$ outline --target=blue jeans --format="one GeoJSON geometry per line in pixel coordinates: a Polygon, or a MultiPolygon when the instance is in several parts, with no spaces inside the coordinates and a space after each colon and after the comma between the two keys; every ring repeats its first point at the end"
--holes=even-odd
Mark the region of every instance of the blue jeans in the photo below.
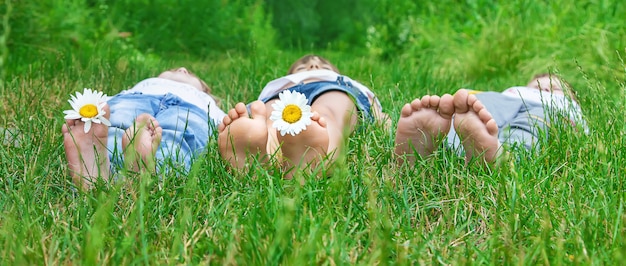
{"type": "MultiPolygon", "coordinates": [[[[302,84],[298,84],[287,89],[288,90],[294,92],[299,92],[305,95],[308,100],[308,105],[311,105],[317,97],[321,96],[323,93],[331,91],[340,91],[345,93],[352,98],[361,115],[361,118],[372,122],[374,118],[371,112],[371,105],[367,96],[357,88],[352,86],[351,82],[347,82],[343,80],[343,76],[339,76],[335,82],[325,81],[321,81],[302,84]]],[[[280,91],[274,95],[260,100],[266,103],[271,100],[279,98],[280,91]]]]}
{"type": "MultiPolygon", "coordinates": [[[[524,148],[529,151],[539,147],[542,133],[547,137],[549,132],[548,127],[551,119],[549,115],[550,111],[546,109],[543,103],[528,101],[519,98],[507,96],[499,92],[482,92],[475,95],[491,114],[498,125],[498,140],[504,145],[511,147],[515,147],[524,148]]],[[[463,153],[463,148],[459,137],[452,126],[447,138],[447,143],[461,154],[463,153]]]]}
{"type": "Polygon", "coordinates": [[[193,158],[203,151],[207,144],[211,131],[214,127],[206,112],[200,108],[187,102],[174,94],[156,95],[150,95],[137,92],[125,94],[118,94],[107,101],[110,108],[110,124],[108,136],[108,148],[112,166],[117,167],[123,166],[122,136],[125,130],[134,124],[137,116],[144,113],[154,116],[163,130],[162,139],[155,156],[157,161],[158,170],[162,171],[166,169],[183,169],[188,171],[193,158]]]}

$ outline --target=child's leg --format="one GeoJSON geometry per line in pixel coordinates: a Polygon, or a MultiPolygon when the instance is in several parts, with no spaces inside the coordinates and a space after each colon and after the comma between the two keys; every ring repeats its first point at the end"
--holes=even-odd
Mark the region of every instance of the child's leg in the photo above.
{"type": "Polygon", "coordinates": [[[543,105],[536,105],[526,104],[515,117],[507,122],[507,130],[500,133],[500,142],[507,143],[512,146],[517,145],[521,145],[530,151],[534,148],[540,148],[540,134],[548,134],[548,126],[550,119],[549,113],[547,116],[543,105]]]}
{"type": "Polygon", "coordinates": [[[107,102],[110,107],[111,125],[109,128],[109,136],[107,144],[110,158],[114,168],[118,168],[124,166],[123,150],[124,152],[123,141],[126,134],[126,130],[134,125],[138,116],[143,113],[149,114],[153,116],[158,112],[161,99],[162,96],[156,96],[137,93],[132,93],[117,95],[107,102]]]}
{"type": "Polygon", "coordinates": [[[250,114],[248,111],[245,104],[241,103],[236,104],[235,108],[231,109],[218,128],[218,143],[221,156],[225,159],[230,162],[231,166],[241,169],[248,163],[257,156],[259,160],[264,161],[268,160],[273,149],[270,148],[268,139],[267,112],[266,107],[262,101],[255,101],[250,106],[250,114]]]}
{"type": "Polygon", "coordinates": [[[155,117],[162,130],[162,137],[155,156],[159,170],[166,171],[178,169],[184,171],[189,170],[193,160],[198,155],[204,151],[209,141],[209,136],[212,132],[213,122],[209,117],[206,112],[174,95],[167,95],[162,102],[162,110],[157,113],[155,117]]]}
{"type": "Polygon", "coordinates": [[[311,124],[306,129],[296,136],[287,135],[283,136],[278,136],[284,160],[283,165],[288,172],[285,178],[291,178],[293,174],[292,170],[307,167],[316,167],[322,158],[330,155],[329,162],[333,161],[335,156],[338,155],[345,139],[351,134],[356,125],[358,117],[358,112],[356,106],[353,101],[346,93],[337,91],[329,91],[316,98],[312,104],[311,109],[314,113],[311,124]]]}
{"type": "Polygon", "coordinates": [[[126,167],[134,171],[139,171],[142,169],[146,169],[151,172],[155,171],[156,163],[155,154],[160,144],[162,135],[162,129],[156,119],[152,115],[144,113],[138,116],[135,121],[134,125],[126,130],[122,140],[125,162],[126,167]]]}
{"type": "Polygon", "coordinates": [[[498,126],[492,116],[482,103],[473,95],[469,94],[467,90],[461,89],[455,93],[454,97],[455,115],[453,123],[456,131],[460,138],[466,154],[466,163],[475,157],[480,158],[488,163],[494,163],[501,153],[500,144],[498,137],[498,126]]]}
{"type": "MultiPolygon", "coordinates": [[[[107,150],[108,127],[103,124],[93,123],[89,132],[84,133],[84,122],[77,120],[66,120],[66,124],[62,127],[66,157],[72,178],[75,184],[89,190],[98,177],[106,181],[108,180],[110,173],[110,162],[107,150]]],[[[110,117],[109,107],[105,105],[104,109],[106,118],[110,117]]]]}
{"type": "MultiPolygon", "coordinates": [[[[415,162],[414,151],[422,157],[426,157],[434,152],[445,138],[451,126],[451,120],[454,113],[454,106],[453,97],[447,93],[441,97],[427,95],[422,97],[422,99],[416,99],[402,108],[400,118],[398,122],[395,141],[396,145],[395,152],[398,155],[405,155],[409,163],[415,162]]],[[[399,162],[403,162],[403,157],[398,157],[399,162]]]]}

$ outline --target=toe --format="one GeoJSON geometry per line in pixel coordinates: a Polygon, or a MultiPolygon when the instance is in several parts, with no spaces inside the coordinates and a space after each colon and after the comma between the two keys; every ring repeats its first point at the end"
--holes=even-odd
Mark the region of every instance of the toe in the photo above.
{"type": "Polygon", "coordinates": [[[401,115],[402,117],[406,117],[410,116],[414,109],[412,108],[413,104],[412,104],[406,103],[401,110],[401,115]]]}
{"type": "Polygon", "coordinates": [[[231,120],[237,120],[235,119],[239,118],[239,112],[235,109],[237,108],[233,108],[228,111],[228,116],[230,119],[231,120]]]}
{"type": "Polygon", "coordinates": [[[318,121],[319,125],[324,128],[328,127],[327,126],[327,123],[326,118],[322,117],[320,117],[320,119],[318,121]]]}
{"type": "Polygon", "coordinates": [[[442,98],[436,95],[432,95],[427,103],[422,102],[425,106],[426,107],[437,110],[435,109],[439,108],[438,107],[441,99],[442,98]]]}
{"type": "Polygon", "coordinates": [[[232,118],[231,120],[230,116],[226,116],[222,119],[222,123],[220,123],[218,127],[225,127],[231,124],[232,122],[232,118]]]}
{"type": "Polygon", "coordinates": [[[316,121],[320,120],[321,119],[321,115],[316,111],[313,111],[312,113],[311,120],[316,121]]]}
{"type": "Polygon", "coordinates": [[[261,101],[254,101],[254,102],[250,104],[250,109],[252,118],[261,118],[265,119],[267,116],[267,112],[265,104],[261,101]]]}
{"type": "Polygon", "coordinates": [[[427,108],[429,108],[430,104],[431,95],[424,95],[419,101],[419,105],[422,107],[427,108]]]}
{"type": "Polygon", "coordinates": [[[414,99],[409,105],[410,109],[411,108],[413,109],[408,111],[410,112],[413,111],[417,111],[421,109],[423,105],[422,104],[422,100],[418,98],[416,99],[414,99]]]}
{"type": "Polygon", "coordinates": [[[248,115],[247,108],[245,104],[241,102],[240,102],[236,104],[234,109],[237,117],[233,117],[234,119],[240,117],[247,117],[248,115]]]}
{"type": "Polygon", "coordinates": [[[62,127],[62,133],[64,134],[68,134],[70,130],[69,127],[69,123],[65,123],[67,124],[63,124],[62,127]]]}
{"type": "Polygon", "coordinates": [[[464,113],[468,112],[469,108],[468,102],[468,98],[469,92],[465,89],[460,89],[454,94],[453,98],[455,110],[456,113],[464,113]]]}
{"type": "Polygon", "coordinates": [[[451,119],[455,111],[454,105],[453,96],[449,94],[444,94],[441,98],[439,104],[439,112],[441,116],[447,119],[451,119]]]}
{"type": "Polygon", "coordinates": [[[496,122],[494,119],[490,119],[486,124],[486,126],[488,133],[492,136],[497,136],[498,134],[498,127],[496,122]]]}

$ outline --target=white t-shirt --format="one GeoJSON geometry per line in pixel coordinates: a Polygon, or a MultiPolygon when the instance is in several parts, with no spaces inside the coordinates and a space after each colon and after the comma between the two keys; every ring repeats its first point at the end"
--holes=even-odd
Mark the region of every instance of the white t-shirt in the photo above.
{"type": "Polygon", "coordinates": [[[150,95],[164,95],[168,93],[174,94],[183,100],[202,109],[203,110],[208,113],[209,117],[216,121],[221,122],[226,115],[218,106],[216,101],[209,95],[186,83],[179,82],[161,78],[155,78],[146,79],[138,83],[130,89],[120,92],[120,94],[139,92],[150,95]]]}
{"type": "Polygon", "coordinates": [[[568,98],[564,95],[551,93],[534,88],[519,86],[509,88],[501,93],[505,95],[516,98],[520,98],[524,101],[529,102],[533,102],[541,104],[549,108],[553,108],[568,115],[573,122],[581,123],[586,129],[586,124],[582,116],[582,111],[577,102],[568,98]]]}
{"type": "MultiPolygon", "coordinates": [[[[308,79],[316,79],[320,81],[328,81],[333,82],[338,80],[336,79],[342,75],[330,70],[323,69],[319,70],[306,71],[288,75],[274,80],[266,84],[258,98],[260,100],[271,96],[285,89],[287,84],[299,84],[308,79]]],[[[375,104],[382,110],[381,104],[370,89],[358,82],[346,76],[343,76],[343,80],[352,84],[352,86],[358,89],[368,97],[373,104],[375,104]]]]}

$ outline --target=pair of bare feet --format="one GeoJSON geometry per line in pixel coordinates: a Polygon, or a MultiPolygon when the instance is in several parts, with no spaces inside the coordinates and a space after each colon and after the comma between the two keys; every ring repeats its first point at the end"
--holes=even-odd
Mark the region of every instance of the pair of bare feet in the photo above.
{"type": "Polygon", "coordinates": [[[303,131],[299,134],[294,136],[287,134],[283,136],[276,134],[276,130],[268,126],[268,112],[265,105],[262,101],[256,101],[250,104],[250,111],[244,103],[239,103],[231,110],[218,127],[218,143],[221,156],[228,161],[234,168],[243,169],[254,160],[265,163],[280,150],[281,154],[280,161],[282,168],[286,170],[286,178],[292,178],[294,170],[309,167],[314,168],[327,157],[330,143],[329,130],[326,120],[315,111],[311,117],[312,123],[303,131]]]}
{"type": "MultiPolygon", "coordinates": [[[[89,132],[83,133],[84,122],[77,120],[67,120],[62,129],[66,157],[71,176],[75,184],[89,190],[99,178],[107,182],[110,176],[110,161],[107,148],[108,125],[93,123],[89,132]]],[[[148,114],[141,114],[135,120],[134,124],[123,133],[122,144],[125,160],[125,166],[132,171],[140,171],[145,170],[152,171],[156,168],[155,154],[162,138],[162,129],[156,119],[148,114]]],[[[110,112],[107,105],[104,110],[106,111],[105,117],[108,118],[110,112]]]]}
{"type": "Polygon", "coordinates": [[[452,125],[459,137],[464,148],[467,163],[476,158],[480,159],[489,164],[494,163],[501,153],[500,144],[498,137],[498,127],[496,122],[483,104],[475,96],[464,89],[460,89],[454,95],[446,94],[440,97],[428,95],[414,100],[402,108],[401,115],[397,127],[395,152],[401,162],[406,158],[407,163],[415,163],[415,152],[422,158],[429,156],[440,147],[442,142],[446,137],[452,125]]]}

